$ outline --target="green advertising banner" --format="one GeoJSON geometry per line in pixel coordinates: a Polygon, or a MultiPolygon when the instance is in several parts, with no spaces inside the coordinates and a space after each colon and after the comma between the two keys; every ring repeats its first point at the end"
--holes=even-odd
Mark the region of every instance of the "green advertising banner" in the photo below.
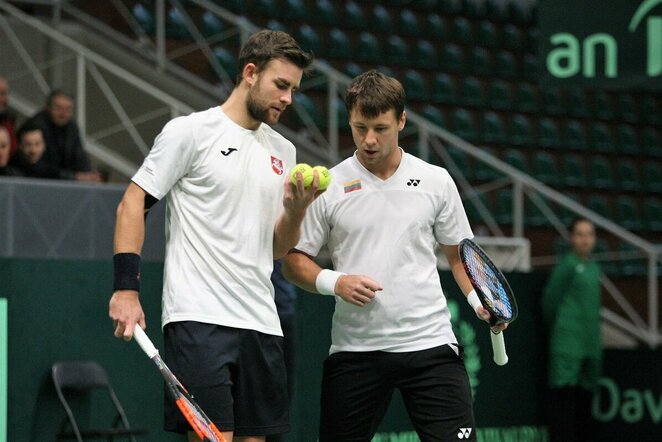
{"type": "Polygon", "coordinates": [[[544,85],[566,85],[581,86],[592,89],[651,90],[662,90],[662,0],[595,1],[591,0],[541,0],[539,6],[539,22],[541,39],[540,56],[542,72],[541,81],[544,85]]]}

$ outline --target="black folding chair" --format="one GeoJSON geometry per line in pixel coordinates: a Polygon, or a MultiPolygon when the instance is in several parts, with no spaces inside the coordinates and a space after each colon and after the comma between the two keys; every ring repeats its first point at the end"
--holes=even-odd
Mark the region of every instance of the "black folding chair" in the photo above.
{"type": "MultiPolygon", "coordinates": [[[[147,433],[146,429],[136,428],[131,428],[123,408],[116,395],[111,385],[106,371],[97,363],[93,361],[63,361],[55,363],[52,367],[52,377],[57,394],[65,410],[66,414],[57,435],[57,440],[76,440],[80,442],[90,439],[105,439],[110,442],[119,438],[126,438],[133,442],[137,441],[134,436],[147,433]],[[95,395],[103,397],[104,401],[109,408],[114,408],[115,415],[110,426],[99,428],[88,428],[81,424],[83,411],[80,407],[81,403],[91,408],[95,405],[91,398],[96,390],[102,392],[95,395]],[[74,410],[78,411],[79,419],[77,419],[74,410]]],[[[101,409],[86,410],[88,415],[101,409]]]]}

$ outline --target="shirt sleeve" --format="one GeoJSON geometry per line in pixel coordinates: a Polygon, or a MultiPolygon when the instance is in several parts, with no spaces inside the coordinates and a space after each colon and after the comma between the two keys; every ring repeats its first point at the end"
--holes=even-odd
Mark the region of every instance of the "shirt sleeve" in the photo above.
{"type": "Polygon", "coordinates": [[[548,281],[543,291],[542,298],[542,308],[544,320],[548,324],[552,323],[558,311],[558,307],[561,303],[566,292],[567,284],[571,277],[572,276],[570,272],[571,268],[565,259],[553,269],[548,281]]]}
{"type": "Polygon", "coordinates": [[[434,225],[434,234],[436,239],[440,244],[449,245],[457,245],[462,239],[469,238],[473,238],[473,234],[457,188],[447,171],[444,171],[445,177],[445,182],[444,191],[441,196],[440,207],[434,225]]]}
{"type": "Polygon", "coordinates": [[[301,238],[295,248],[311,256],[316,256],[321,248],[328,241],[330,228],[325,215],[326,210],[325,203],[325,195],[320,195],[308,208],[302,226],[301,238]]]}
{"type": "Polygon", "coordinates": [[[161,132],[157,137],[152,148],[139,169],[131,180],[152,196],[160,200],[167,194],[174,184],[188,172],[192,164],[194,153],[195,140],[193,130],[190,123],[187,123],[186,117],[179,117],[166,124],[161,132]]]}

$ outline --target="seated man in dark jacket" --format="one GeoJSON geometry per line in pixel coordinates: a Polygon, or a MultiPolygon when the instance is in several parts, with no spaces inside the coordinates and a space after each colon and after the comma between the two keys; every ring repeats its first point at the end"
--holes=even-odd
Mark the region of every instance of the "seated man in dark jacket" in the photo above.
{"type": "Polygon", "coordinates": [[[46,161],[44,154],[46,149],[42,130],[38,126],[31,124],[25,124],[19,130],[17,135],[19,144],[17,153],[12,157],[10,166],[19,171],[18,175],[35,178],[44,178],[55,179],[60,178],[60,170],[55,166],[46,161]]]}
{"type": "Polygon", "coordinates": [[[84,181],[101,181],[101,176],[98,172],[92,171],[88,156],[83,148],[78,126],[73,119],[73,97],[62,91],[54,91],[48,96],[47,107],[28,120],[25,124],[32,126],[36,125],[41,128],[46,145],[46,150],[44,154],[44,160],[50,165],[56,167],[60,170],[60,178],[84,181]]]}

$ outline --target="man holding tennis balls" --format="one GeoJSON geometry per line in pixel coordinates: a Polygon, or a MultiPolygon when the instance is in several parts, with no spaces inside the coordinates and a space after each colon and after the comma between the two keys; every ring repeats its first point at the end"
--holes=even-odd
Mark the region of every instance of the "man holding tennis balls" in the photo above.
{"type": "Polygon", "coordinates": [[[470,385],[462,357],[463,351],[452,331],[449,311],[438,273],[435,244],[442,244],[457,284],[469,298],[480,318],[488,320],[490,315],[480,304],[459,258],[458,245],[462,239],[473,237],[457,188],[446,170],[432,165],[404,152],[398,145],[398,135],[405,125],[405,93],[399,81],[373,70],[356,77],[347,88],[346,102],[352,134],[356,149],[355,154],[331,169],[334,179],[326,191],[309,206],[304,220],[301,240],[285,258],[283,272],[286,277],[305,290],[335,297],[336,303],[331,334],[332,344],[323,372],[319,442],[368,441],[372,439],[388,407],[393,391],[399,389],[410,417],[421,441],[476,440],[470,385]],[[334,269],[321,269],[312,259],[326,243],[330,251],[334,269]]]}
{"type": "MultiPolygon", "coordinates": [[[[164,360],[229,442],[264,442],[266,436],[289,431],[287,379],[283,351],[283,336],[274,300],[274,290],[270,278],[274,259],[281,257],[299,240],[301,222],[308,206],[318,194],[319,178],[306,188],[300,173],[291,184],[288,174],[296,162],[295,147],[272,128],[292,101],[292,93],[299,87],[303,72],[312,62],[312,55],[302,50],[293,38],[284,32],[263,30],[251,35],[239,53],[237,82],[231,94],[222,105],[171,120],[157,137],[151,151],[134,177],[118,207],[114,243],[115,278],[109,312],[118,338],[131,339],[136,324],[145,329],[145,318],[139,298],[140,255],[145,231],[144,215],[157,200],[167,199],[166,235],[167,241],[164,271],[162,323],[165,347],[164,360]]],[[[165,401],[165,430],[189,434],[189,442],[198,439],[173,402],[165,401]]]]}

